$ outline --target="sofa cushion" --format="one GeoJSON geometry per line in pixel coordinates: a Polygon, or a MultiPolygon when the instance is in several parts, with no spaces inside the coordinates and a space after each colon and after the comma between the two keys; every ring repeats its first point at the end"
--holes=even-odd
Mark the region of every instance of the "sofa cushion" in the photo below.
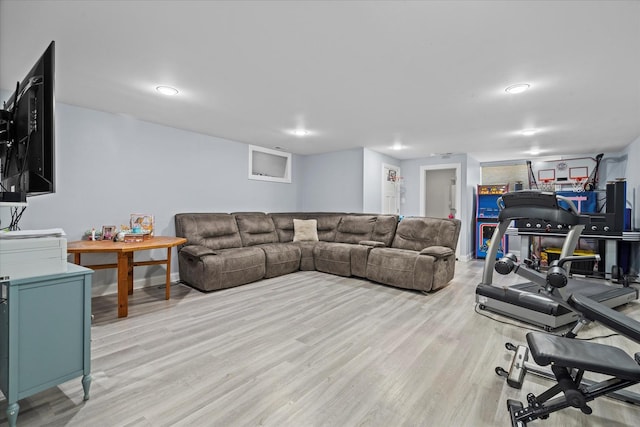
{"type": "Polygon", "coordinates": [[[237,223],[243,246],[245,247],[269,243],[278,243],[278,238],[273,221],[270,217],[263,213],[244,213],[242,214],[233,214],[237,223]]]}
{"type": "Polygon", "coordinates": [[[214,254],[206,254],[202,253],[198,256],[194,256],[195,251],[190,251],[188,246],[178,252],[180,279],[189,285],[203,291],[212,291],[241,285],[262,279],[265,274],[265,254],[263,250],[254,247],[248,248],[233,248],[216,250],[214,254]]]}
{"type": "Polygon", "coordinates": [[[300,266],[301,250],[297,244],[291,243],[275,243],[273,244],[267,244],[256,246],[265,252],[265,260],[266,264],[265,269],[265,278],[275,277],[294,272],[298,270],[300,266]]]}
{"type": "Polygon", "coordinates": [[[316,270],[319,271],[344,276],[351,276],[351,250],[354,245],[344,243],[326,242],[319,241],[314,247],[313,252],[314,259],[316,270]]]}
{"type": "Polygon", "coordinates": [[[341,243],[346,243],[357,244],[361,241],[372,240],[372,235],[377,216],[353,215],[344,215],[341,219],[337,227],[335,241],[341,243]]]}
{"type": "Polygon", "coordinates": [[[448,247],[455,250],[460,230],[461,220],[453,219],[432,218],[424,217],[408,217],[399,222],[392,244],[393,248],[405,249],[419,251],[427,247],[434,246],[441,246],[448,247]]]}
{"type": "Polygon", "coordinates": [[[299,219],[293,219],[294,231],[293,242],[302,241],[318,241],[317,223],[316,219],[303,220],[299,219]]]}
{"type": "Polygon", "coordinates": [[[242,246],[242,240],[234,217],[229,214],[223,213],[184,213],[175,215],[175,220],[176,236],[186,238],[187,242],[185,246],[190,245],[203,246],[214,250],[221,249],[240,247],[242,246]]]}
{"type": "Polygon", "coordinates": [[[418,290],[426,292],[432,290],[434,270],[433,264],[434,258],[427,255],[419,255],[419,253],[411,250],[387,248],[372,248],[368,255],[368,261],[366,271],[366,277],[370,280],[389,285],[402,288],[418,290]]]}
{"type": "Polygon", "coordinates": [[[398,222],[398,217],[395,215],[378,215],[376,219],[371,240],[378,241],[384,243],[385,246],[391,246],[396,230],[398,222]]]}
{"type": "Polygon", "coordinates": [[[301,252],[300,259],[300,267],[299,267],[301,271],[316,271],[314,256],[313,255],[313,251],[317,243],[313,241],[300,241],[294,243],[299,247],[301,252]]]}

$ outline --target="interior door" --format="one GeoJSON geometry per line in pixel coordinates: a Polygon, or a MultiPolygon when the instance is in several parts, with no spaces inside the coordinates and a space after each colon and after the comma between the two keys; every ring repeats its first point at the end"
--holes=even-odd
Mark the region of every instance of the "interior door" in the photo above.
{"type": "Polygon", "coordinates": [[[382,177],[382,214],[399,214],[400,179],[400,168],[393,165],[383,164],[382,177]]]}

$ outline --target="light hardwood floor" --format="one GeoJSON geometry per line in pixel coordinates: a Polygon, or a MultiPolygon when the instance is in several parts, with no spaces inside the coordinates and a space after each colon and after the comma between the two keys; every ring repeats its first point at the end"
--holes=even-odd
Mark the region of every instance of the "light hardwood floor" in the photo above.
{"type": "MultiPolygon", "coordinates": [[[[475,288],[481,277],[482,262],[457,263],[456,277],[448,287],[429,295],[374,284],[368,281],[313,272],[301,272],[205,295],[182,284],[172,285],[172,300],[164,301],[164,287],[138,289],[130,299],[129,318],[116,318],[116,295],[93,298],[93,303],[91,400],[84,402],[79,378],[20,401],[19,426],[436,426],[510,426],[506,405],[508,397],[525,401],[527,392],[541,393],[549,382],[528,375],[522,390],[512,389],[493,371],[497,365],[507,368],[512,354],[504,349],[504,342],[523,343],[526,329],[502,323],[474,312],[475,288]]],[[[640,408],[603,397],[591,403],[594,412],[590,417],[572,408],[551,415],[548,421],[536,421],[530,425],[567,426],[640,426],[640,408]]],[[[631,353],[640,350],[635,344],[618,336],[598,341],[624,347],[631,353]]],[[[634,302],[621,310],[640,320],[640,303],[634,302]]],[[[587,337],[608,333],[603,327],[591,326],[580,336],[587,337]]],[[[497,285],[518,282],[518,277],[496,276],[497,285]]],[[[0,425],[6,424],[6,399],[0,400],[0,425]]],[[[496,319],[519,323],[496,315],[496,319]]]]}

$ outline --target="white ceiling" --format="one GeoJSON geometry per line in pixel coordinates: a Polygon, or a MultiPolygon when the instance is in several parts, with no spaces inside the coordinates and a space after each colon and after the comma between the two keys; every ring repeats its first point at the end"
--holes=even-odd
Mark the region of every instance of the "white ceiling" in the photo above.
{"type": "Polygon", "coordinates": [[[424,157],[436,153],[468,153],[481,161],[530,158],[526,151],[538,146],[543,155],[578,154],[621,150],[640,135],[640,1],[426,1],[318,2],[94,1],[24,1],[0,0],[0,88],[11,91],[53,39],[56,43],[56,95],[58,101],[233,140],[307,155],[363,146],[402,159],[424,157]],[[531,90],[519,95],[507,95],[504,87],[521,82],[531,83],[531,90]],[[182,93],[167,99],[153,90],[161,83],[177,87],[182,93]],[[313,132],[303,139],[285,132],[300,126],[313,132]],[[539,134],[528,138],[517,133],[524,128],[540,128],[539,134]],[[393,142],[400,142],[407,149],[392,151],[393,142]]]}

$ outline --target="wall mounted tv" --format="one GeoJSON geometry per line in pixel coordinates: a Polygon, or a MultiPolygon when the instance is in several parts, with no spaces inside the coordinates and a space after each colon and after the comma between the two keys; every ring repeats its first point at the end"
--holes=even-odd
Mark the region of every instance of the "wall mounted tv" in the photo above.
{"type": "Polygon", "coordinates": [[[55,114],[54,110],[55,98],[54,94],[55,76],[55,42],[52,41],[44,53],[22,81],[16,84],[16,91],[4,102],[0,115],[0,202],[25,202],[26,197],[55,192],[55,114]]]}

